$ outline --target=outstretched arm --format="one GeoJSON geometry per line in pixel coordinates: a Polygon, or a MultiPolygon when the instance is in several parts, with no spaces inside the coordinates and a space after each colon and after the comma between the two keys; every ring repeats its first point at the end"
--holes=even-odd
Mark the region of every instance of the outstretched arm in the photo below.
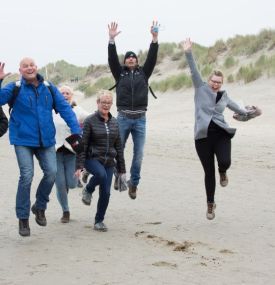
{"type": "Polygon", "coordinates": [[[0,62],[0,79],[1,81],[6,77],[10,75],[12,73],[5,73],[4,71],[5,63],[0,62]]]}
{"type": "Polygon", "coordinates": [[[158,47],[158,39],[159,25],[157,21],[153,21],[152,25],[151,26],[150,31],[152,35],[152,40],[147,56],[146,60],[143,66],[143,70],[148,80],[153,71],[157,61],[158,47]]]}
{"type": "Polygon", "coordinates": [[[108,24],[109,36],[108,55],[108,60],[111,71],[116,81],[117,81],[120,75],[121,67],[117,53],[116,48],[115,41],[115,37],[122,31],[118,31],[118,24],[115,22],[111,22],[111,24],[108,24]]]}
{"type": "Polygon", "coordinates": [[[194,59],[192,53],[192,43],[189,37],[186,40],[181,43],[183,49],[185,53],[186,59],[190,69],[193,83],[195,87],[195,88],[199,88],[203,83],[203,82],[199,73],[194,59]]]}

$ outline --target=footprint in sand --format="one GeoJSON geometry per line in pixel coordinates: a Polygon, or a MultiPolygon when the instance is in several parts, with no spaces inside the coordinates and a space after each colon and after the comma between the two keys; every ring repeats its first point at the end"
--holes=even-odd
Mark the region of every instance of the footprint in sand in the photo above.
{"type": "Polygon", "coordinates": [[[177,268],[177,264],[171,263],[164,261],[158,261],[160,262],[156,262],[152,264],[153,266],[162,267],[177,268]]]}

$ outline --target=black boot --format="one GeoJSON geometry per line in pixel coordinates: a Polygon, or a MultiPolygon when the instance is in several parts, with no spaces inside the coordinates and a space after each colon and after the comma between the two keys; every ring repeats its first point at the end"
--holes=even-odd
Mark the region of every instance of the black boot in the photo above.
{"type": "Polygon", "coordinates": [[[30,232],[29,221],[28,219],[19,219],[19,234],[22,236],[30,236],[30,232]]]}
{"type": "Polygon", "coordinates": [[[46,226],[47,225],[47,221],[45,215],[45,210],[41,209],[37,209],[35,205],[33,205],[31,209],[32,213],[35,215],[35,219],[38,225],[42,226],[46,226]]]}

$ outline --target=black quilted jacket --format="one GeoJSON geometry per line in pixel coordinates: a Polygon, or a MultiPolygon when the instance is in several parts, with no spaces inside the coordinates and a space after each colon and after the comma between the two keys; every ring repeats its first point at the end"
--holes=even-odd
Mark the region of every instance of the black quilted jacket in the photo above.
{"type": "Polygon", "coordinates": [[[117,161],[117,166],[119,173],[125,173],[125,162],[119,132],[117,120],[109,113],[109,119],[106,123],[97,110],[97,112],[87,117],[84,122],[83,131],[83,135],[82,140],[84,148],[84,152],[77,156],[77,169],[82,169],[84,165],[86,159],[95,159],[101,162],[103,165],[108,167],[115,166],[117,161]]]}

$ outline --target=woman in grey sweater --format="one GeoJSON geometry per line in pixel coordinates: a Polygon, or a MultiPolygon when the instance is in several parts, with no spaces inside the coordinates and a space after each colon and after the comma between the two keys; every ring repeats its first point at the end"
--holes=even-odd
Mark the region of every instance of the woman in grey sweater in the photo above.
{"type": "Polygon", "coordinates": [[[195,136],[195,145],[197,153],[199,157],[205,173],[205,184],[207,200],[207,210],[206,217],[210,220],[214,219],[216,206],[214,198],[216,185],[215,176],[215,155],[218,163],[218,169],[220,177],[220,186],[225,187],[228,183],[228,177],[226,172],[229,168],[231,163],[231,139],[237,130],[229,127],[224,118],[223,113],[226,107],[235,112],[233,117],[238,120],[246,121],[262,113],[257,107],[251,107],[241,108],[239,105],[229,98],[226,91],[222,91],[221,87],[223,83],[223,75],[221,71],[213,71],[209,77],[207,82],[203,82],[193,57],[192,52],[192,42],[188,39],[182,43],[189,68],[190,67],[192,79],[195,90],[195,126],[194,130],[195,136]]]}

